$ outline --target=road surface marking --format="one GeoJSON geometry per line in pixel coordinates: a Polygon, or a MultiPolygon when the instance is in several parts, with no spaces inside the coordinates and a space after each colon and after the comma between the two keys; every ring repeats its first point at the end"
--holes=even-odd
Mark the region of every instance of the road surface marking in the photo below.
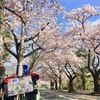
{"type": "Polygon", "coordinates": [[[67,97],[66,97],[63,95],[59,95],[59,97],[61,97],[65,99],[72,100],[77,100],[79,99],[74,99],[67,97]]]}

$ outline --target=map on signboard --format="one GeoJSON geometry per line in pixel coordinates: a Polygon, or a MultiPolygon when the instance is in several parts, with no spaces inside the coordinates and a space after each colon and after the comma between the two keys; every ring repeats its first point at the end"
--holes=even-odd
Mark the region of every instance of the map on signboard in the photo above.
{"type": "Polygon", "coordinates": [[[33,91],[33,83],[31,77],[32,76],[24,76],[26,77],[15,78],[9,79],[8,84],[7,82],[8,88],[7,86],[8,90],[7,89],[8,92],[8,96],[13,96],[19,94],[27,93],[33,91]]]}

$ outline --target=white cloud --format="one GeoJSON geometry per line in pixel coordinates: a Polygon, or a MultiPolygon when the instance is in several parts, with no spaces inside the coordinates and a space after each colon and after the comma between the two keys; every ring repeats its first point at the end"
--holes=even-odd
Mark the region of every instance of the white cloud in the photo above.
{"type": "Polygon", "coordinates": [[[93,24],[91,25],[98,25],[96,24],[100,23],[100,18],[95,21],[91,23],[93,24]]]}

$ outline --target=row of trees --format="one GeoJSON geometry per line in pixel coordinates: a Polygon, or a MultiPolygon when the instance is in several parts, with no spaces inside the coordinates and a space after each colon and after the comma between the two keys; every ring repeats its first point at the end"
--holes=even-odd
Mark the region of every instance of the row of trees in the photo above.
{"type": "Polygon", "coordinates": [[[0,44],[3,49],[1,51],[5,50],[10,54],[16,58],[18,66],[18,76],[22,76],[22,65],[26,58],[31,56],[33,60],[30,64],[30,66],[29,73],[33,67],[34,66],[38,66],[38,71],[42,73],[42,75],[46,76],[45,78],[51,79],[51,81],[54,80],[56,84],[56,90],[57,88],[57,82],[59,79],[59,89],[61,89],[63,71],[66,75],[69,79],[70,89],[71,92],[73,89],[73,81],[81,72],[82,74],[81,67],[86,67],[91,74],[94,80],[94,92],[96,93],[100,92],[100,82],[99,84],[100,78],[100,45],[100,25],[99,23],[95,25],[91,24],[89,21],[90,18],[99,16],[100,15],[100,11],[99,7],[94,7],[89,4],[85,5],[84,5],[80,8],[74,9],[69,12],[66,12],[62,6],[56,1],[58,0],[50,0],[52,1],[46,0],[1,0],[0,3],[0,13],[1,11],[0,20],[0,35],[1,39],[0,40],[2,41],[0,44]]]}
{"type": "MultiPolygon", "coordinates": [[[[64,18],[68,19],[69,23],[68,21],[69,28],[67,25],[67,31],[64,35],[60,34],[58,38],[58,48],[54,52],[47,55],[46,54],[46,58],[43,60],[43,64],[46,60],[46,64],[49,68],[49,72],[46,71],[46,73],[50,78],[54,80],[55,84],[57,84],[57,79],[59,83],[59,90],[61,87],[61,80],[62,72],[65,72],[66,75],[69,79],[69,91],[73,91],[73,80],[80,74],[84,74],[83,68],[81,67],[86,67],[84,68],[88,69],[88,73],[89,73],[92,75],[94,84],[94,92],[96,93],[100,92],[100,31],[99,29],[100,25],[99,23],[95,25],[91,24],[89,21],[89,19],[96,16],[96,17],[100,15],[99,8],[100,7],[94,7],[87,4],[88,5],[84,5],[80,8],[74,9],[70,12],[65,14],[64,18]],[[56,83],[55,81],[56,79],[56,83]]],[[[84,77],[83,79],[83,86],[84,84],[84,77]]],[[[85,85],[84,88],[85,90],[85,85]]],[[[47,68],[46,69],[47,71],[47,68]]]]}

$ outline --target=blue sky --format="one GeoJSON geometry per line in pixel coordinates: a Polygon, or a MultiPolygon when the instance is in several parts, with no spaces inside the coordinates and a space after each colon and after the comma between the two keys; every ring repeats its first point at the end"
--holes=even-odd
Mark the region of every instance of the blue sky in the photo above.
{"type": "Polygon", "coordinates": [[[72,8],[73,9],[78,8],[82,6],[84,4],[88,4],[88,3],[93,6],[100,6],[100,0],[58,0],[61,5],[67,9],[65,10],[69,12],[72,8]]]}
{"type": "MultiPolygon", "coordinates": [[[[68,12],[69,12],[73,9],[80,8],[82,5],[86,4],[90,4],[92,6],[99,6],[100,8],[100,0],[58,0],[58,1],[64,8],[65,6],[65,10],[68,12]]],[[[100,22],[100,16],[98,17],[94,17],[90,19],[91,22],[96,24],[96,23],[100,22]]]]}

